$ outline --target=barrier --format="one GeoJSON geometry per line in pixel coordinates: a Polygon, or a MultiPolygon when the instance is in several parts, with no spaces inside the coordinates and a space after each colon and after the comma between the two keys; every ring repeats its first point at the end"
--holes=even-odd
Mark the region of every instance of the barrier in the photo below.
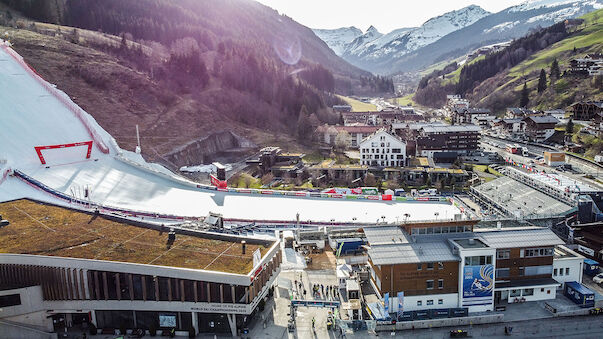
{"type": "Polygon", "coordinates": [[[41,85],[46,89],[46,91],[58,100],[76,116],[84,126],[91,137],[95,142],[98,149],[103,153],[107,154],[109,153],[109,149],[102,139],[91,125],[87,117],[84,116],[84,111],[72,101],[66,94],[62,94],[52,85],[43,79],[32,67],[27,64],[21,56],[6,44],[0,44],[0,45],[6,52],[10,56],[16,61],[41,85]]]}

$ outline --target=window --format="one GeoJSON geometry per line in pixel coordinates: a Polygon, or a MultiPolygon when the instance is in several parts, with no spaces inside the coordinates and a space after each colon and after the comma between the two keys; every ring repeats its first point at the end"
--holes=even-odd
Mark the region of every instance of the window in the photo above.
{"type": "Polygon", "coordinates": [[[433,270],[434,268],[434,263],[430,263],[432,262],[428,263],[427,264],[427,269],[429,270],[433,270]]]}
{"type": "Polygon", "coordinates": [[[433,305],[433,300],[427,300],[427,304],[426,305],[428,306],[433,305]]]}
{"type": "Polygon", "coordinates": [[[21,299],[19,294],[12,294],[8,295],[0,296],[0,307],[5,307],[16,306],[21,305],[21,299]]]}
{"type": "Polygon", "coordinates": [[[443,299],[438,299],[438,305],[442,305],[443,303],[443,299]]]}
{"type": "Polygon", "coordinates": [[[557,276],[558,269],[556,267],[553,272],[553,276],[557,276]]]}
{"type": "Polygon", "coordinates": [[[481,265],[492,264],[492,256],[473,256],[469,257],[465,257],[465,265],[468,266],[477,266],[481,265]]]}
{"type": "Polygon", "coordinates": [[[570,274],[570,268],[566,268],[565,271],[566,276],[570,274]]]}
{"type": "Polygon", "coordinates": [[[427,280],[426,283],[426,289],[430,290],[434,289],[434,280],[427,280]]]}
{"type": "Polygon", "coordinates": [[[525,275],[524,268],[525,267],[519,267],[519,276],[523,276],[525,275]]]}
{"type": "Polygon", "coordinates": [[[564,275],[563,272],[563,268],[562,268],[560,269],[559,270],[559,276],[563,276],[564,275]]]}
{"type": "Polygon", "coordinates": [[[533,249],[525,249],[524,254],[525,252],[525,257],[533,257],[552,256],[553,254],[553,248],[535,248],[533,249]]]}
{"type": "Polygon", "coordinates": [[[422,301],[420,300],[417,301],[417,306],[422,306],[422,301]]]}
{"type": "Polygon", "coordinates": [[[512,297],[517,297],[521,296],[521,290],[513,289],[515,290],[511,290],[510,295],[512,297]]]}
{"type": "Polygon", "coordinates": [[[438,262],[438,268],[439,270],[444,269],[444,265],[443,262],[438,262]]]}
{"type": "Polygon", "coordinates": [[[501,269],[496,269],[495,276],[497,279],[500,278],[508,278],[510,275],[510,268],[499,268],[501,269]]]}
{"type": "Polygon", "coordinates": [[[444,281],[443,279],[439,279],[438,282],[438,289],[443,289],[444,287],[444,281]]]}
{"type": "Polygon", "coordinates": [[[541,288],[541,292],[544,292],[544,288],[541,288]]]}
{"type": "Polygon", "coordinates": [[[509,259],[510,257],[510,250],[501,250],[497,251],[497,259],[509,259]]]}
{"type": "Polygon", "coordinates": [[[417,270],[422,270],[422,263],[418,263],[417,266],[417,270]]]}
{"type": "Polygon", "coordinates": [[[525,267],[524,272],[525,276],[542,275],[550,275],[553,271],[552,265],[545,265],[543,266],[533,266],[525,267]]]}
{"type": "Polygon", "coordinates": [[[529,289],[524,289],[522,295],[525,296],[532,296],[534,293],[534,289],[532,288],[527,288],[529,289]]]}

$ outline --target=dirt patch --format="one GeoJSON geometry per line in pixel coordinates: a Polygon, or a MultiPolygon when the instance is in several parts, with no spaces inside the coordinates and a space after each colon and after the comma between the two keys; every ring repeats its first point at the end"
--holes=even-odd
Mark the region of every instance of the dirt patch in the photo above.
{"type": "Polygon", "coordinates": [[[312,259],[312,262],[307,265],[307,270],[321,270],[336,269],[336,258],[331,248],[327,245],[322,253],[312,253],[307,256],[312,259]]]}

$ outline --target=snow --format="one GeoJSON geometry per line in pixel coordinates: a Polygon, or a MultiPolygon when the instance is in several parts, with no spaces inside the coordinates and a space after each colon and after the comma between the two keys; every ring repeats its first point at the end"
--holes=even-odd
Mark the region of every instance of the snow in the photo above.
{"type": "MultiPolygon", "coordinates": [[[[47,167],[40,164],[34,146],[60,144],[90,140],[90,136],[79,120],[53,96],[49,95],[41,84],[30,75],[0,46],[0,100],[3,104],[0,116],[0,153],[8,162],[2,166],[19,170],[54,190],[70,195],[82,192],[84,187],[90,188],[90,201],[104,206],[163,214],[200,217],[205,216],[210,212],[222,213],[225,218],[251,220],[294,221],[298,213],[301,221],[331,222],[329,221],[372,223],[380,221],[394,222],[404,220],[406,213],[410,214],[409,220],[421,220],[434,219],[435,213],[439,213],[439,219],[452,219],[461,211],[447,203],[407,202],[388,202],[363,200],[353,201],[338,199],[292,197],[210,191],[197,188],[195,184],[178,176],[158,164],[149,164],[138,154],[120,149],[109,134],[105,131],[86,113],[86,117],[107,144],[112,145],[110,154],[105,154],[93,147],[91,160],[84,159],[81,152],[58,150],[52,156],[54,162],[47,167]]],[[[0,184],[0,201],[29,198],[55,203],[60,201],[49,194],[36,189],[15,177],[10,177],[0,184]]]]}
{"type": "Polygon", "coordinates": [[[511,7],[509,10],[511,12],[515,12],[526,11],[534,9],[543,8],[550,8],[565,5],[572,4],[575,6],[584,6],[589,5],[596,6],[595,9],[601,5],[601,0],[528,0],[516,6],[511,7]]]}
{"type": "Polygon", "coordinates": [[[500,24],[494,26],[490,28],[483,31],[485,33],[490,33],[495,31],[502,32],[511,29],[515,26],[521,22],[518,21],[515,21],[511,22],[504,22],[500,24]]]}
{"type": "MultiPolygon", "coordinates": [[[[179,169],[181,172],[196,173],[211,173],[216,171],[216,167],[212,164],[207,164],[209,165],[186,166],[184,166],[179,169]]],[[[226,164],[224,165],[226,171],[231,171],[232,169],[232,165],[226,164]]]]}
{"type": "Polygon", "coordinates": [[[403,28],[397,29],[384,35],[370,29],[365,34],[346,46],[343,54],[362,58],[366,60],[375,60],[390,56],[394,56],[398,57],[409,53],[438,40],[443,36],[470,25],[482,18],[490,14],[478,6],[472,5],[428,20],[421,27],[403,28]]]}
{"type": "Polygon", "coordinates": [[[344,50],[346,45],[350,43],[355,39],[363,34],[361,30],[357,28],[352,26],[353,27],[347,27],[335,29],[313,29],[313,32],[331,48],[337,55],[341,55],[344,50]]]}

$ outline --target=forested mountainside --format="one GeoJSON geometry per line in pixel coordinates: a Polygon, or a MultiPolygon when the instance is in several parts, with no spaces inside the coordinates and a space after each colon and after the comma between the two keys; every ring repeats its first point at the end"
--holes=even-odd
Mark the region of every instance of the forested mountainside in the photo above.
{"type": "Polygon", "coordinates": [[[601,53],[603,44],[603,9],[588,14],[579,19],[564,21],[516,40],[503,50],[487,55],[482,55],[471,60],[461,67],[451,64],[426,76],[421,80],[414,98],[419,103],[434,107],[440,107],[444,104],[447,94],[460,94],[471,100],[474,106],[486,107],[498,112],[512,106],[520,106],[521,93],[525,83],[528,94],[528,107],[541,109],[564,108],[576,100],[601,98],[602,89],[602,78],[571,74],[568,70],[571,58],[579,58],[590,53],[601,53]],[[544,71],[544,80],[540,81],[541,75],[544,71]]]}
{"type": "Polygon", "coordinates": [[[146,155],[158,158],[183,145],[221,130],[234,130],[261,145],[274,138],[293,147],[308,139],[308,124],[335,123],[340,119],[329,107],[343,103],[333,92],[346,94],[374,92],[382,89],[382,79],[353,67],[338,57],[307,28],[267,7],[253,1],[241,0],[216,1],[118,0],[95,1],[89,0],[0,0],[0,24],[13,29],[4,28],[15,49],[46,78],[65,91],[97,119],[105,129],[116,136],[119,142],[131,144],[134,124],[139,123],[150,148],[142,148],[146,155]],[[36,21],[62,24],[57,26],[36,21]],[[297,128],[300,121],[305,128],[297,128]]]}
{"type": "Polygon", "coordinates": [[[529,33],[533,30],[549,26],[564,20],[575,18],[603,7],[603,0],[538,0],[536,1],[529,1],[486,16],[465,27],[456,30],[427,45],[405,54],[394,53],[389,57],[375,61],[370,70],[378,73],[391,74],[397,72],[415,71],[427,68],[436,63],[457,58],[467,54],[473,50],[483,46],[517,39],[529,33]]]}

